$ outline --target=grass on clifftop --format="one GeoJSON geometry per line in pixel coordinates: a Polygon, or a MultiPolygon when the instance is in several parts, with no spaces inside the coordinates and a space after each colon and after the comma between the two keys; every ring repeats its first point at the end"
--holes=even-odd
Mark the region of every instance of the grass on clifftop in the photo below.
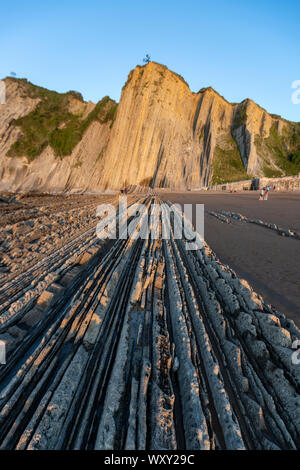
{"type": "Polygon", "coordinates": [[[243,164],[241,156],[237,144],[231,137],[226,144],[226,148],[222,148],[217,145],[215,149],[212,166],[213,168],[213,172],[211,184],[213,185],[229,183],[230,182],[246,180],[250,178],[243,164]]]}
{"type": "Polygon", "coordinates": [[[10,157],[26,156],[30,162],[39,155],[48,144],[52,147],[56,156],[63,157],[71,154],[77,143],[81,140],[84,133],[88,127],[93,121],[97,120],[102,123],[113,122],[116,114],[117,104],[108,97],[104,97],[95,107],[83,121],[80,115],[72,114],[69,110],[69,105],[70,97],[83,101],[82,96],[77,92],[59,93],[42,88],[31,84],[25,80],[17,80],[20,84],[22,93],[24,97],[28,96],[32,98],[41,98],[40,102],[34,110],[25,116],[15,121],[15,125],[20,126],[23,136],[12,145],[8,153],[10,157]]]}

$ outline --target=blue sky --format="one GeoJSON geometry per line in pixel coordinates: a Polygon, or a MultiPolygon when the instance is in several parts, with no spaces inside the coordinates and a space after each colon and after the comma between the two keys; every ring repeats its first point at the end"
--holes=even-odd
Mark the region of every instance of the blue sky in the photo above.
{"type": "Polygon", "coordinates": [[[229,101],[238,102],[249,97],[271,112],[295,121],[300,121],[300,105],[291,104],[292,82],[300,79],[300,4],[299,0],[272,1],[266,0],[236,1],[204,0],[152,0],[148,2],[141,0],[82,1],[72,0],[17,1],[1,3],[1,31],[0,78],[7,76],[12,71],[36,84],[60,91],[79,90],[87,100],[97,101],[107,94],[119,101],[121,89],[130,70],[142,62],[144,55],[149,52],[151,59],[162,63],[183,76],[193,92],[211,85],[229,101]]]}

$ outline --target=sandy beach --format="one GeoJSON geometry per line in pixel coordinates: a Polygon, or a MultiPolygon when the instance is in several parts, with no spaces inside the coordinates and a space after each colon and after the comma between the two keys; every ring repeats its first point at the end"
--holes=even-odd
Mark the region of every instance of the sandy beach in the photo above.
{"type": "Polygon", "coordinates": [[[161,197],[174,203],[197,203],[205,205],[205,240],[223,263],[227,264],[241,277],[247,280],[256,292],[260,293],[265,299],[279,311],[285,314],[299,326],[300,322],[300,268],[299,264],[300,256],[300,241],[291,237],[283,237],[274,231],[251,223],[242,223],[233,219],[227,224],[210,215],[209,212],[216,211],[229,211],[241,214],[251,219],[259,219],[266,222],[275,224],[285,229],[300,231],[300,193],[283,193],[271,192],[268,201],[260,201],[258,192],[227,193],[219,192],[179,192],[175,193],[162,193],[161,197]]]}

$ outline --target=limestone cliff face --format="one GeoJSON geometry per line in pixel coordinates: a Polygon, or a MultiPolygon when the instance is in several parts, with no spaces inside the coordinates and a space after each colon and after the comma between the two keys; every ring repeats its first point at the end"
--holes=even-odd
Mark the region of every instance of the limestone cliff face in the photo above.
{"type": "Polygon", "coordinates": [[[19,139],[21,135],[21,131],[19,127],[14,125],[15,120],[26,115],[32,111],[40,101],[38,98],[30,98],[19,85],[17,81],[6,79],[4,80],[6,87],[6,104],[0,104],[0,172],[6,167],[6,162],[3,161],[12,144],[19,139]]]}
{"type": "MultiPolygon", "coordinates": [[[[56,155],[54,150],[49,144],[45,145],[40,154],[31,159],[28,155],[12,156],[8,155],[12,146],[24,137],[21,127],[16,124],[16,120],[25,116],[34,111],[42,100],[41,98],[32,98],[28,95],[34,95],[35,90],[25,82],[5,78],[6,88],[6,104],[0,105],[0,191],[32,191],[47,192],[70,191],[85,191],[91,189],[91,183],[94,174],[99,172],[99,160],[108,142],[110,134],[111,122],[100,123],[96,118],[90,122],[81,139],[69,154],[61,158],[56,155]]],[[[90,102],[86,103],[70,95],[64,104],[66,111],[83,122],[93,111],[96,105],[90,102]]],[[[62,129],[67,125],[63,120],[58,126],[62,129]]],[[[33,143],[39,136],[32,135],[33,143]]]]}
{"type": "Polygon", "coordinates": [[[67,156],[62,159],[56,157],[50,145],[46,147],[39,156],[29,164],[26,157],[19,158],[3,157],[0,161],[0,190],[5,191],[22,192],[37,191],[41,192],[82,191],[87,191],[91,189],[91,182],[94,176],[99,170],[99,164],[98,159],[99,155],[107,143],[110,132],[109,124],[102,125],[97,122],[93,122],[88,128],[79,144],[74,149],[70,156],[67,156]]]}
{"type": "MultiPolygon", "coordinates": [[[[14,81],[7,80],[7,104],[0,107],[0,190],[24,191],[33,190],[43,191],[120,189],[132,185],[159,187],[167,187],[173,189],[196,189],[207,185],[240,180],[255,176],[278,176],[300,172],[297,155],[300,150],[300,125],[270,114],[249,99],[239,104],[231,104],[211,88],[205,88],[196,93],[191,92],[183,78],[159,64],[151,62],[145,66],[137,66],[129,75],[123,90],[116,114],[112,117],[110,108],[106,119],[90,119],[98,105],[86,103],[74,96],[68,96],[67,106],[71,124],[73,115],[79,115],[87,124],[80,139],[69,153],[59,158],[50,144],[42,147],[41,152],[33,158],[19,152],[18,156],[12,156],[11,146],[22,137],[22,131],[15,120],[39,106],[40,99],[22,94],[14,81]]],[[[57,131],[68,124],[61,122],[57,131]]]]}
{"type": "Polygon", "coordinates": [[[100,187],[118,188],[133,184],[175,188],[197,188],[208,183],[212,174],[212,162],[215,146],[220,136],[230,136],[230,127],[233,117],[234,108],[210,88],[201,91],[197,94],[191,92],[188,86],[181,77],[158,64],[150,63],[146,66],[137,68],[131,73],[123,90],[111,136],[103,161],[98,183],[100,187]]]}
{"type": "Polygon", "coordinates": [[[271,115],[251,100],[247,99],[235,107],[235,113],[233,122],[231,128],[232,135],[237,142],[244,165],[248,172],[249,176],[263,177],[268,169],[275,174],[273,176],[285,175],[285,170],[284,159],[287,159],[289,152],[300,149],[300,130],[299,123],[291,123],[283,119],[279,116],[271,115]],[[288,136],[289,136],[294,135],[295,146],[288,136]]]}
{"type": "Polygon", "coordinates": [[[122,94],[110,140],[104,156],[97,185],[102,188],[119,188],[135,184],[156,187],[168,187],[173,189],[198,188],[213,182],[236,181],[254,176],[263,176],[268,169],[269,176],[277,176],[289,170],[297,172],[300,168],[285,166],[289,151],[300,148],[300,126],[271,115],[252,101],[248,99],[240,104],[231,104],[211,88],[202,89],[197,93],[192,93],[184,80],[164,66],[152,62],[143,67],[138,67],[130,73],[122,94]],[[295,136],[294,146],[287,137],[287,133],[295,136]],[[271,140],[269,133],[273,131],[271,140]]]}

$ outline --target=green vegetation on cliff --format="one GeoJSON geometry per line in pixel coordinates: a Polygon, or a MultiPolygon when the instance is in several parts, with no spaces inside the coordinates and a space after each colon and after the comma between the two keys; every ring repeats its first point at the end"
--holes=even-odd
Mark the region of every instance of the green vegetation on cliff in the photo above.
{"type": "Polygon", "coordinates": [[[246,124],[247,120],[247,107],[248,101],[246,100],[237,106],[236,112],[235,112],[233,121],[232,130],[233,131],[241,126],[246,124]]]}
{"type": "Polygon", "coordinates": [[[213,170],[211,184],[214,185],[237,181],[245,180],[250,178],[243,164],[242,160],[237,144],[231,136],[221,143],[222,147],[216,144],[213,160],[212,166],[213,170]]]}
{"type": "Polygon", "coordinates": [[[288,123],[282,130],[281,135],[279,132],[275,124],[271,127],[269,137],[263,139],[259,136],[256,136],[255,143],[258,155],[264,160],[263,170],[266,177],[275,177],[283,175],[297,175],[300,171],[300,123],[288,123]]]}
{"type": "Polygon", "coordinates": [[[10,157],[26,156],[30,162],[39,155],[48,144],[52,147],[56,156],[63,157],[70,154],[76,145],[82,138],[84,133],[91,123],[97,120],[102,123],[113,122],[116,114],[117,104],[107,96],[103,98],[88,115],[84,120],[80,114],[74,114],[70,112],[70,100],[73,98],[83,102],[81,94],[77,92],[71,91],[67,93],[59,93],[35,86],[25,80],[18,80],[24,97],[38,98],[41,100],[33,111],[21,118],[15,121],[15,125],[20,126],[23,136],[12,145],[8,153],[10,157]]]}
{"type": "Polygon", "coordinates": [[[74,148],[82,138],[84,133],[91,123],[97,120],[101,123],[113,122],[117,108],[117,104],[108,97],[106,97],[99,101],[95,107],[83,121],[77,116],[71,115],[66,124],[63,128],[56,127],[49,136],[49,143],[54,150],[56,155],[62,157],[71,154],[74,148]]]}

